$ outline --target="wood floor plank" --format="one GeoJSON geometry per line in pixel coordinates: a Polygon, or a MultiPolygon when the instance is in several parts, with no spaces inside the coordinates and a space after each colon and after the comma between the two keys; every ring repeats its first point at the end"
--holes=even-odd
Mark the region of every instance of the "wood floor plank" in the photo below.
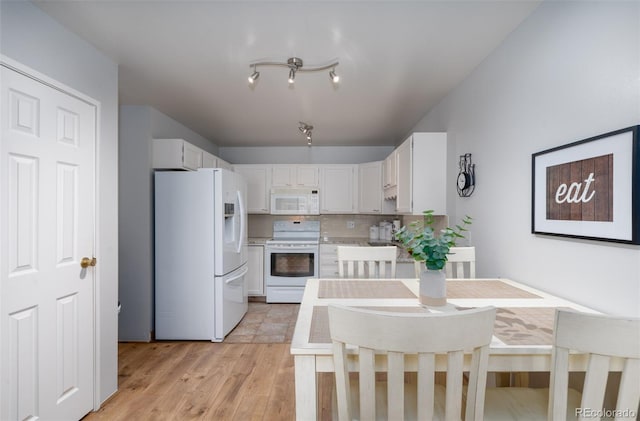
{"type": "Polygon", "coordinates": [[[84,421],[175,420],[222,420],[289,421],[295,419],[294,359],[290,354],[290,344],[238,344],[185,341],[181,342],[119,343],[119,389],[98,411],[86,415],[84,421]]]}

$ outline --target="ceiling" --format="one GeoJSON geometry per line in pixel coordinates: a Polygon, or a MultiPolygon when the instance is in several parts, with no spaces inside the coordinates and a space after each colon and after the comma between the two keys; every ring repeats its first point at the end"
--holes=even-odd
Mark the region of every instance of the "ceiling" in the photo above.
{"type": "Polygon", "coordinates": [[[313,125],[313,146],[390,146],[399,142],[426,113],[454,88],[538,6],[541,0],[529,1],[279,1],[129,1],[113,0],[72,1],[42,0],[35,2],[40,8],[103,52],[119,65],[119,95],[121,105],[150,105],[221,146],[305,146],[307,141],[298,129],[299,120],[313,125]],[[340,63],[336,70],[342,80],[336,87],[329,80],[328,71],[298,73],[293,87],[287,83],[288,69],[284,67],[261,67],[260,77],[254,86],[249,86],[250,63],[260,60],[284,61],[293,56],[301,58],[305,66],[325,64],[336,58],[340,63]]]}

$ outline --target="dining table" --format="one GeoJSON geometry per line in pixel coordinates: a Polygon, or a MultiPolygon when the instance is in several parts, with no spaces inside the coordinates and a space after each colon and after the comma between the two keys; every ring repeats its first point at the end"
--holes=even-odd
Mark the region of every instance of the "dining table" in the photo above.
{"type": "MultiPolygon", "coordinates": [[[[556,308],[566,308],[589,313],[599,313],[594,310],[512,280],[502,278],[480,279],[446,279],[447,301],[445,306],[429,307],[419,304],[419,279],[374,279],[312,278],[307,281],[291,343],[291,353],[294,357],[296,420],[316,420],[318,413],[318,373],[334,371],[332,348],[328,319],[328,305],[333,304],[396,312],[443,312],[490,306],[495,306],[497,311],[487,370],[498,373],[525,372],[549,372],[551,364],[551,354],[555,313],[556,308]]],[[[570,370],[583,371],[586,366],[586,356],[574,352],[570,357],[570,370]]],[[[446,372],[446,356],[436,356],[436,370],[446,372]]],[[[382,371],[384,365],[384,355],[376,358],[382,371]]],[[[406,371],[415,371],[415,366],[407,360],[406,371]]],[[[357,364],[355,351],[351,356],[353,364],[357,364]]],[[[470,355],[464,360],[467,368],[470,363],[470,355]]]]}

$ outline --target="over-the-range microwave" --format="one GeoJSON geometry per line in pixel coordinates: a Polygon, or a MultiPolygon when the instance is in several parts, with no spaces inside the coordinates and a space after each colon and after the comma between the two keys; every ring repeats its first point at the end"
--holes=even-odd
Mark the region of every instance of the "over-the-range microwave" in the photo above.
{"type": "Polygon", "coordinates": [[[284,215],[319,215],[319,196],[318,189],[308,188],[284,188],[280,189],[271,189],[271,214],[284,215]]]}

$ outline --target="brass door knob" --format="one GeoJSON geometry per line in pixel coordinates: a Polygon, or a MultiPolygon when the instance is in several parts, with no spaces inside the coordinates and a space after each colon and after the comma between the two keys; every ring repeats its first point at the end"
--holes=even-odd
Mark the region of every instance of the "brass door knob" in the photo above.
{"type": "Polygon", "coordinates": [[[90,266],[95,266],[97,262],[96,258],[94,256],[93,258],[83,257],[80,264],[82,268],[86,268],[90,266]]]}

